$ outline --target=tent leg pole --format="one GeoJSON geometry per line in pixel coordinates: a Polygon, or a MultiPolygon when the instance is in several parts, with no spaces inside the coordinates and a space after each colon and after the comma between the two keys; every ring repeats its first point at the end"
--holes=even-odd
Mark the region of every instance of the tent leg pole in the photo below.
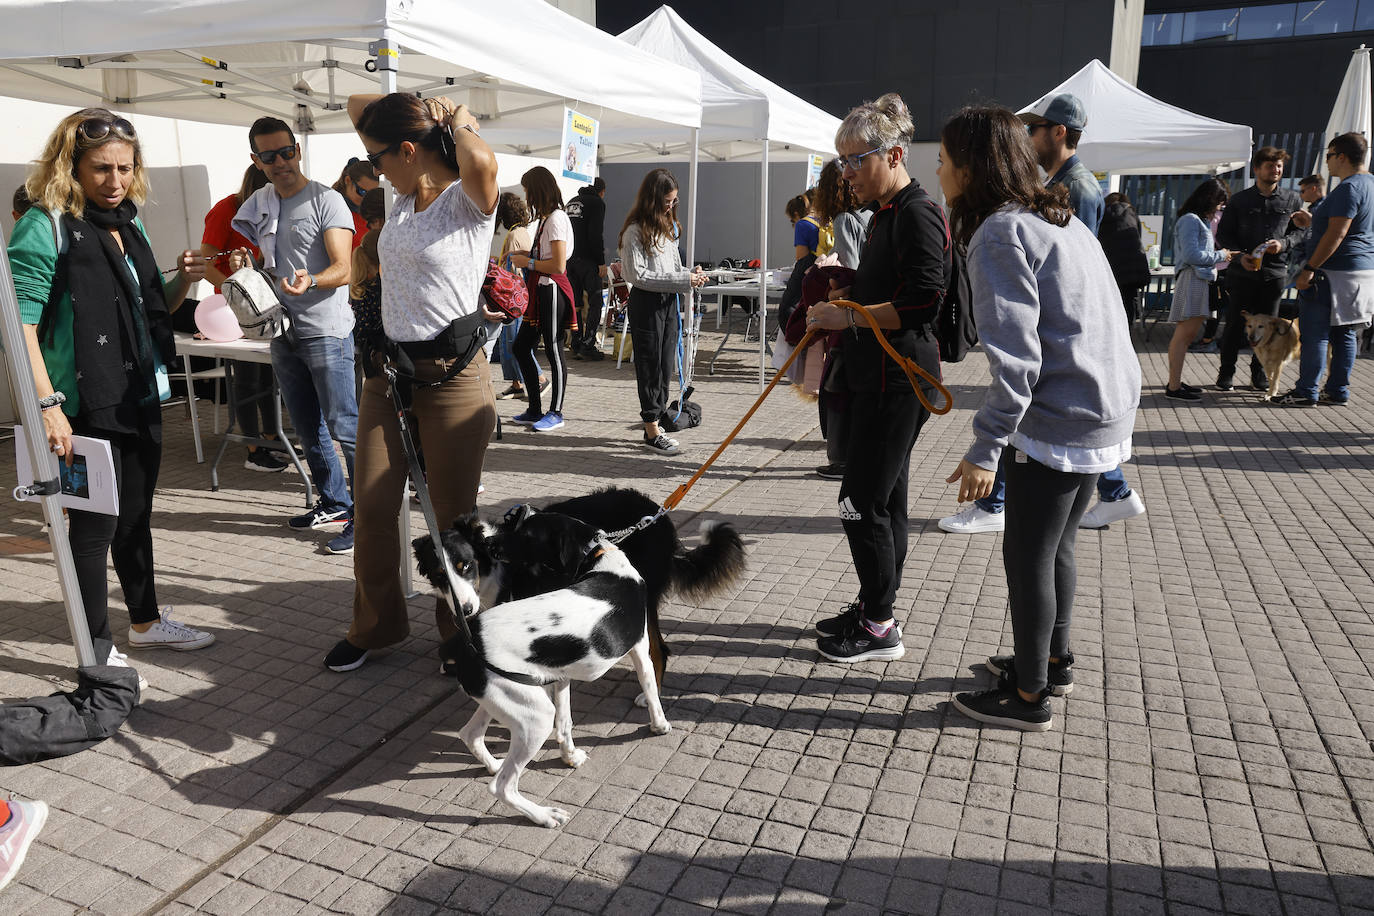
{"type": "MultiPolygon", "coordinates": [[[[8,258],[0,257],[0,339],[5,345],[12,387],[26,435],[31,467],[35,477],[56,483],[59,475],[58,458],[48,449],[26,342],[24,336],[8,258]]],[[[97,659],[86,619],[60,501],[60,495],[41,497],[46,522],[79,666],[84,667],[104,663],[105,659],[97,659]]]]}
{"type": "MultiPolygon", "coordinates": [[[[699,128],[692,128],[692,146],[689,173],[687,249],[687,266],[689,270],[695,265],[698,194],[699,128]]],[[[685,384],[690,385],[692,381],[697,342],[695,303],[698,297],[692,295],[688,295],[686,309],[684,368],[685,384]]]]}
{"type": "Polygon", "coordinates": [[[768,211],[769,159],[769,141],[765,138],[762,145],[761,167],[760,250],[760,262],[758,310],[759,326],[759,386],[761,392],[765,386],[766,366],[766,354],[767,274],[768,211]]]}

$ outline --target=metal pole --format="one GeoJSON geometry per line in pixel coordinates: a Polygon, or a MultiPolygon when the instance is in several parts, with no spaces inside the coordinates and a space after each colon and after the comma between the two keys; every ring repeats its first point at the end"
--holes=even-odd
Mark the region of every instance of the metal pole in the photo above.
{"type": "Polygon", "coordinates": [[[761,166],[760,247],[760,264],[758,301],[759,335],[759,387],[761,392],[765,386],[767,289],[768,194],[769,140],[765,138],[762,145],[761,166]]]}
{"type": "MultiPolygon", "coordinates": [[[[695,247],[697,226],[699,142],[699,128],[692,128],[692,143],[689,176],[687,250],[687,266],[690,271],[695,264],[695,247]]],[[[684,370],[685,384],[690,385],[692,381],[697,340],[695,304],[697,297],[690,292],[686,297],[684,336],[685,345],[684,356],[684,370]]]]}
{"type": "Polygon", "coordinates": [[[17,499],[22,490],[40,494],[79,667],[105,663],[95,655],[80,593],[60,501],[58,459],[46,445],[46,437],[19,311],[8,258],[0,256],[0,341],[7,352],[11,384],[26,434],[31,466],[38,480],[31,489],[22,481],[14,493],[17,499]]]}

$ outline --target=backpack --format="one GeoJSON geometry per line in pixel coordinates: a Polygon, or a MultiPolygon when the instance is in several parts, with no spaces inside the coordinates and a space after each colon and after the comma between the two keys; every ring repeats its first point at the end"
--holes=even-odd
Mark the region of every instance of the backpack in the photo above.
{"type": "Polygon", "coordinates": [[[961,361],[969,350],[979,342],[972,307],[972,293],[966,258],[962,247],[951,242],[951,254],[946,293],[941,303],[935,327],[942,362],[952,363],[961,361]]]}
{"type": "Polygon", "coordinates": [[[694,387],[690,386],[680,392],[680,400],[675,400],[670,403],[665,413],[660,419],[660,423],[667,432],[676,432],[699,426],[702,421],[702,409],[699,403],[689,400],[694,391],[694,387]]]}
{"type": "Polygon", "coordinates": [[[827,255],[833,251],[835,239],[833,224],[828,223],[822,227],[815,217],[807,216],[802,219],[818,228],[818,242],[814,253],[819,257],[827,255]]]}
{"type": "Polygon", "coordinates": [[[511,271],[502,267],[494,257],[490,262],[481,289],[482,294],[491,310],[502,312],[506,317],[504,322],[508,323],[523,316],[528,306],[528,290],[524,282],[511,271]]]}
{"type": "Polygon", "coordinates": [[[250,254],[247,265],[225,279],[221,286],[221,292],[234,314],[246,338],[252,340],[270,340],[284,333],[289,325],[290,320],[285,307],[277,296],[273,279],[266,271],[253,267],[250,254]]]}

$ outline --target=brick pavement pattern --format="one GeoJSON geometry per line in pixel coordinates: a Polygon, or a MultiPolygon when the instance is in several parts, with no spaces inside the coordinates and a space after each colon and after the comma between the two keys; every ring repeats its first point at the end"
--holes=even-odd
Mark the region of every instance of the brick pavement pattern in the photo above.
{"type": "MultiPolygon", "coordinates": [[[[218,636],[207,651],[134,656],[152,686],[119,735],[74,757],[0,771],[0,789],[48,801],[53,814],[0,908],[15,913],[677,913],[1302,914],[1374,912],[1374,585],[1374,372],[1360,359],[1351,406],[1288,410],[1262,405],[1254,392],[1209,393],[1198,406],[1163,400],[1164,357],[1158,340],[1141,352],[1147,381],[1127,476],[1150,507],[1147,516],[1079,537],[1075,693],[1055,702],[1055,730],[1034,736],[978,726],[950,710],[951,693],[991,683],[980,662],[1011,645],[999,535],[946,536],[934,522],[956,508],[945,478],[964,451],[987,372],[981,352],[946,370],[957,409],[928,424],[913,454],[910,553],[898,608],[908,652],[900,662],[839,666],[817,656],[811,624],[853,598],[856,586],[833,498],[838,486],[811,473],[825,458],[813,404],[778,391],[674,516],[689,540],[705,521],[730,520],[748,539],[750,569],[734,591],[696,607],[670,603],[663,622],[674,651],[662,693],[673,732],[650,736],[628,664],[572,691],[576,737],[591,759],[570,771],[550,742],[522,781],[525,794],[575,812],[563,830],[546,830],[510,816],[487,791],[489,779],[455,736],[472,703],[436,670],[431,597],[411,602],[413,637],[348,675],[326,671],[320,661],[350,619],[351,561],[323,553],[326,534],[287,529],[304,496],[297,478],[247,473],[231,447],[217,493],[194,457],[184,413],[170,408],[155,525],[160,597],[181,618],[218,636]]],[[[716,446],[757,395],[756,358],[741,348],[697,381],[706,425],[682,434],[683,454],[663,458],[639,448],[633,373],[610,362],[572,362],[565,429],[541,435],[507,424],[481,506],[495,516],[519,501],[545,502],[616,482],[664,499],[716,446]]],[[[0,508],[0,691],[14,699],[71,687],[73,656],[40,511],[6,500],[0,508]]],[[[1191,356],[1185,380],[1209,382],[1212,357],[1191,356]]],[[[114,632],[122,645],[124,615],[112,575],[114,632]]],[[[507,420],[523,402],[498,402],[507,420]]],[[[15,476],[6,447],[0,477],[15,476]]]]}

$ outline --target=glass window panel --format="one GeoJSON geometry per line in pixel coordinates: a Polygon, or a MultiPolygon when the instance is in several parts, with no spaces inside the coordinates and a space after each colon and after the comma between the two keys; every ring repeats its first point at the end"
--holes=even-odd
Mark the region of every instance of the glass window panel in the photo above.
{"type": "MultiPolygon", "coordinates": [[[[1175,45],[1181,43],[1184,14],[1180,13],[1147,14],[1144,18],[1142,28],[1142,46],[1156,46],[1175,45]]],[[[1374,10],[1374,0],[1366,0],[1370,5],[1374,10]]]]}
{"type": "Polygon", "coordinates": [[[1182,39],[1184,43],[1211,41],[1225,41],[1234,40],[1240,12],[1238,8],[1223,9],[1191,12],[1185,14],[1182,39]]]}
{"type": "Polygon", "coordinates": [[[1374,30],[1374,0],[1360,0],[1355,27],[1358,31],[1374,30]]]}
{"type": "Polygon", "coordinates": [[[1241,40],[1253,40],[1286,37],[1291,36],[1293,32],[1296,3],[1282,3],[1280,4],[1245,7],[1241,11],[1237,27],[1237,38],[1241,40]]]}
{"type": "Polygon", "coordinates": [[[1354,23],[1357,0],[1309,0],[1298,3],[1294,33],[1299,36],[1343,33],[1352,30],[1354,23]]]}

